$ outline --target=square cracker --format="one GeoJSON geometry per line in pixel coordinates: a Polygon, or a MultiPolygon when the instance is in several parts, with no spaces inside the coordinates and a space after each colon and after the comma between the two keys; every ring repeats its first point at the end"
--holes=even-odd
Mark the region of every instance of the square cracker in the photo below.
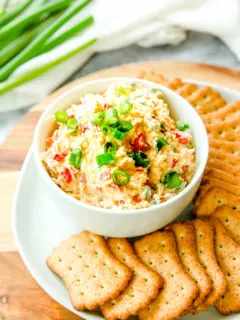
{"type": "Polygon", "coordinates": [[[162,287],[163,281],[162,277],[152,269],[148,267],[139,259],[130,243],[127,239],[114,238],[110,238],[107,242],[110,250],[114,256],[128,266],[132,270],[134,275],[132,280],[127,288],[119,297],[104,305],[101,308],[102,313],[107,320],[128,319],[132,315],[136,315],[141,310],[151,303],[152,300],[155,299],[159,292],[160,287],[162,287]]]}
{"type": "MultiPolygon", "coordinates": [[[[225,190],[230,193],[237,196],[240,196],[240,186],[233,184],[222,179],[220,179],[210,176],[210,178],[207,174],[207,176],[204,176],[202,182],[201,189],[207,189],[206,191],[207,191],[211,188],[209,187],[216,187],[225,190]]],[[[206,194],[202,190],[202,195],[206,194]]]]}
{"type": "Polygon", "coordinates": [[[166,231],[162,232],[156,232],[146,236],[135,242],[134,246],[138,255],[144,263],[152,268],[162,276],[164,280],[163,288],[157,298],[146,308],[139,313],[139,319],[142,320],[168,320],[179,317],[189,309],[198,293],[198,288],[194,281],[185,271],[178,256],[175,238],[171,231],[166,231]]]}
{"type": "Polygon", "coordinates": [[[232,312],[240,312],[240,247],[229,235],[226,230],[223,226],[218,219],[212,218],[211,217],[211,221],[214,227],[215,235],[215,249],[219,264],[227,280],[227,290],[220,298],[215,304],[216,309],[222,314],[226,315],[232,312]]]}
{"type": "Polygon", "coordinates": [[[195,230],[196,236],[197,251],[199,259],[201,263],[205,269],[212,283],[212,290],[203,304],[203,308],[207,309],[211,305],[213,304],[225,293],[227,285],[226,279],[223,273],[218,264],[215,253],[214,244],[214,234],[213,229],[209,222],[200,220],[201,219],[196,219],[192,221],[195,230]]]}
{"type": "Polygon", "coordinates": [[[230,103],[223,107],[223,108],[216,110],[218,111],[212,112],[210,113],[205,116],[204,119],[205,124],[213,124],[221,122],[223,123],[227,121],[230,121],[234,119],[240,115],[240,101],[236,101],[231,103],[230,103]]]}
{"type": "Polygon", "coordinates": [[[209,160],[208,158],[207,169],[219,169],[228,173],[235,175],[240,176],[240,166],[230,164],[225,161],[217,159],[211,158],[209,160]]]}
{"type": "Polygon", "coordinates": [[[239,194],[240,192],[240,175],[237,174],[237,175],[232,174],[220,169],[215,168],[209,169],[211,168],[206,168],[205,172],[205,176],[209,178],[213,178],[227,182],[237,186],[239,186],[239,194]]]}
{"type": "Polygon", "coordinates": [[[65,283],[68,290],[71,301],[74,308],[79,311],[87,309],[92,310],[101,305],[117,297],[127,286],[132,277],[132,271],[128,268],[111,254],[103,237],[86,231],[76,235],[72,236],[67,240],[63,241],[59,246],[54,249],[52,253],[47,259],[47,264],[65,283]]]}
{"type": "Polygon", "coordinates": [[[208,216],[212,214],[217,208],[223,205],[226,205],[233,208],[234,209],[240,210],[240,197],[228,192],[223,189],[215,187],[209,189],[207,193],[205,193],[203,197],[201,197],[199,204],[196,208],[195,206],[194,213],[198,216],[208,216]]]}
{"type": "Polygon", "coordinates": [[[194,300],[192,308],[191,307],[190,312],[194,314],[200,311],[204,310],[203,304],[208,296],[212,289],[211,281],[207,274],[198,257],[196,244],[196,240],[195,231],[193,226],[191,222],[186,222],[182,223],[176,223],[168,227],[168,229],[172,230],[175,236],[179,255],[186,272],[194,279],[199,289],[199,293],[195,300],[194,300]]]}
{"type": "Polygon", "coordinates": [[[214,139],[223,140],[235,142],[240,141],[239,137],[240,135],[240,114],[239,116],[231,120],[223,122],[221,121],[217,122],[219,123],[210,124],[206,124],[206,128],[208,133],[209,140],[214,139]]]}
{"type": "Polygon", "coordinates": [[[240,211],[237,210],[227,206],[224,205],[220,207],[210,216],[216,218],[222,223],[222,224],[228,232],[235,242],[237,242],[240,246],[240,211]]]}

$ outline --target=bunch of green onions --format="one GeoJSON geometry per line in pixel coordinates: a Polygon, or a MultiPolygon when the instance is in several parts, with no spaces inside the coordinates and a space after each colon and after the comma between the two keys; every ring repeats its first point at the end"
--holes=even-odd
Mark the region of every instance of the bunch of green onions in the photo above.
{"type": "Polygon", "coordinates": [[[93,23],[93,17],[89,16],[78,22],[73,26],[57,35],[53,38],[52,36],[67,22],[82,9],[92,1],[90,0],[22,0],[17,7],[9,12],[7,10],[10,1],[6,0],[3,8],[0,12],[0,95],[39,76],[85,49],[97,41],[92,39],[73,49],[52,61],[31,70],[24,74],[13,77],[9,77],[16,69],[27,61],[35,57],[51,50],[77,34],[83,31],[93,23]]]}

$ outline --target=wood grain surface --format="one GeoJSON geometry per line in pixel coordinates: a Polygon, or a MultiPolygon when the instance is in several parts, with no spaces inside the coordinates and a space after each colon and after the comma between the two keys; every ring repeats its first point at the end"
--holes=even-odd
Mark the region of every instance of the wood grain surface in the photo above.
{"type": "Polygon", "coordinates": [[[15,245],[12,232],[11,214],[11,210],[15,188],[19,175],[19,171],[30,146],[32,142],[34,128],[43,110],[57,97],[71,88],[85,81],[102,77],[127,76],[134,77],[138,76],[140,71],[145,70],[152,70],[161,73],[170,78],[175,77],[180,77],[186,79],[199,80],[224,86],[234,89],[240,90],[240,72],[235,70],[219,67],[195,63],[162,61],[154,61],[120,66],[103,70],[80,79],[68,84],[52,94],[42,102],[30,110],[15,127],[4,142],[0,147],[0,320],[70,320],[80,319],[68,311],[55,302],[38,286],[29,273],[20,258],[15,245]]]}

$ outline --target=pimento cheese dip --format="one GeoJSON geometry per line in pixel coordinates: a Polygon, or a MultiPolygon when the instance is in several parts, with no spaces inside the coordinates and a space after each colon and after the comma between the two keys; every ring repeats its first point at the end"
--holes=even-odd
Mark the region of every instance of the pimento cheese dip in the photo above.
{"type": "Polygon", "coordinates": [[[79,104],[72,105],[66,110],[58,110],[53,117],[55,127],[51,135],[46,142],[46,150],[41,154],[42,161],[53,181],[65,192],[76,199],[94,206],[109,209],[125,209],[125,210],[146,208],[167,201],[183,190],[191,181],[195,168],[195,150],[193,146],[191,131],[188,124],[183,120],[176,121],[171,117],[169,108],[160,90],[135,83],[117,82],[109,86],[103,94],[87,94],[80,98],[79,104]]]}

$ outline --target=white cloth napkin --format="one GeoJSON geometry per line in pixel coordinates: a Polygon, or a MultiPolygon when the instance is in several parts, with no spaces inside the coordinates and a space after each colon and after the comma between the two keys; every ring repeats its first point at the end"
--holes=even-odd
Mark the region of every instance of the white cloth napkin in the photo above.
{"type": "Polygon", "coordinates": [[[11,77],[15,77],[16,75],[43,64],[69,51],[69,50],[94,37],[98,38],[97,43],[83,52],[78,54],[40,77],[5,94],[0,97],[0,111],[11,110],[29,106],[40,101],[63,82],[80,67],[95,53],[124,47],[134,43],[144,47],[168,44],[177,45],[186,39],[186,30],[191,30],[209,33],[218,37],[222,40],[237,57],[240,61],[240,0],[123,0],[119,1],[115,0],[93,0],[93,3],[68,22],[63,28],[68,28],[81,18],[89,14],[93,14],[95,21],[94,25],[81,34],[75,37],[48,53],[44,54],[29,61],[17,69],[11,77]]]}

